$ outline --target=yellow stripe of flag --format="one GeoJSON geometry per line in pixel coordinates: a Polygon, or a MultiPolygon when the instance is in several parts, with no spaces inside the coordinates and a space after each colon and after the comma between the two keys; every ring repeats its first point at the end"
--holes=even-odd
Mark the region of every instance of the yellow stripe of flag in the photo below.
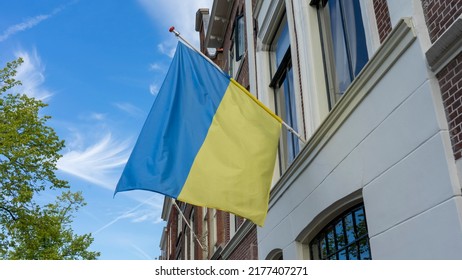
{"type": "Polygon", "coordinates": [[[224,210],[249,219],[262,227],[267,213],[270,187],[274,169],[281,124],[279,117],[269,113],[261,103],[236,82],[231,81],[213,119],[206,138],[195,159],[184,186],[178,197],[179,200],[196,205],[224,210]]]}

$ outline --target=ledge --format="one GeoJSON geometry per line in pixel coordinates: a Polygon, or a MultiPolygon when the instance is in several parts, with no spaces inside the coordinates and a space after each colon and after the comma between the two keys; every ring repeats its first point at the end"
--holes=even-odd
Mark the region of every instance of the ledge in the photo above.
{"type": "Polygon", "coordinates": [[[222,259],[227,260],[229,257],[241,243],[242,241],[256,225],[254,224],[249,220],[245,220],[228,243],[225,245],[221,252],[222,258],[222,259]]]}
{"type": "Polygon", "coordinates": [[[462,14],[455,21],[435,42],[425,54],[429,65],[431,70],[437,73],[445,66],[456,56],[462,51],[462,14]]]}

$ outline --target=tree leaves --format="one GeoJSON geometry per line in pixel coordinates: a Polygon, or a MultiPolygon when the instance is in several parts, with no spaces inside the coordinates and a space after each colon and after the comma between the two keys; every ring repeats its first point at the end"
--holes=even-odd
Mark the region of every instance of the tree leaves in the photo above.
{"type": "Polygon", "coordinates": [[[60,140],[53,129],[45,124],[50,116],[41,116],[38,112],[47,105],[43,102],[23,94],[13,93],[14,87],[22,83],[14,78],[17,68],[24,61],[20,58],[12,62],[7,63],[6,67],[0,70],[0,259],[96,259],[101,253],[88,251],[89,247],[93,241],[91,234],[78,235],[74,234],[71,225],[74,213],[78,211],[85,203],[81,193],[70,192],[68,182],[58,179],[55,173],[57,161],[60,157],[59,151],[64,147],[64,141],[60,140]],[[51,203],[44,205],[40,205],[35,198],[44,191],[53,190],[66,190],[51,203]]]}

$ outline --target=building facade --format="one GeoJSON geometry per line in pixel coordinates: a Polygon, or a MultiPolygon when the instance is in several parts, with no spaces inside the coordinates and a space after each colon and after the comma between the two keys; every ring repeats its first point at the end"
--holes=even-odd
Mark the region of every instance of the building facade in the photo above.
{"type": "MultiPolygon", "coordinates": [[[[213,20],[204,25],[204,47],[214,49],[217,63],[233,75],[241,67],[248,73],[239,81],[302,135],[305,142],[284,129],[281,135],[278,157],[273,179],[268,215],[264,227],[256,227],[248,221],[236,222],[233,237],[223,239],[220,255],[230,256],[229,250],[256,244],[257,259],[462,259],[462,201],[461,197],[462,165],[462,88],[462,1],[438,0],[260,0],[222,1],[214,0],[210,18],[218,21],[224,18],[232,19],[234,23],[221,28],[228,31],[215,33],[213,20]],[[239,25],[235,5],[242,11],[245,40],[244,63],[229,64],[234,58],[228,51],[236,47],[230,35],[239,25]],[[222,44],[211,44],[215,40],[220,41],[220,34],[225,34],[222,44]]],[[[224,218],[225,227],[231,220],[224,218]]]]}

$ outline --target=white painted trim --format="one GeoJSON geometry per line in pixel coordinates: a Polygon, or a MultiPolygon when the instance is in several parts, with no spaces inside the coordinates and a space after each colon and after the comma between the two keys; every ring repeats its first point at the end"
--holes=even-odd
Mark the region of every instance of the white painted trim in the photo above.
{"type": "Polygon", "coordinates": [[[302,247],[302,259],[310,259],[309,245],[308,243],[326,226],[334,219],[338,217],[342,213],[350,208],[363,203],[362,190],[358,190],[343,198],[331,205],[323,211],[318,214],[298,235],[295,239],[295,241],[300,243],[302,247]],[[306,246],[307,248],[303,248],[306,246]]]}
{"type": "Polygon", "coordinates": [[[249,76],[250,92],[254,94],[258,93],[257,92],[256,63],[255,51],[254,36],[254,21],[252,9],[252,0],[245,0],[245,5],[246,27],[247,50],[248,56],[247,54],[249,72],[249,76]]]}
{"type": "MultiPolygon", "coordinates": [[[[295,16],[294,12],[295,12],[294,2],[299,0],[286,0],[285,8],[286,7],[287,22],[289,30],[290,44],[291,48],[292,70],[294,74],[293,78],[295,97],[296,116],[297,126],[297,133],[301,135],[306,135],[303,117],[302,107],[301,105],[302,103],[306,104],[309,109],[313,107],[310,102],[311,101],[303,98],[300,93],[304,92],[301,86],[302,82],[302,77],[304,77],[301,72],[301,68],[300,53],[302,48],[303,50],[304,45],[300,43],[301,37],[305,35],[301,33],[301,29],[297,25],[298,20],[295,16]]],[[[301,149],[303,144],[299,141],[299,148],[301,149]]],[[[311,111],[305,110],[305,114],[311,111]]]]}
{"type": "Polygon", "coordinates": [[[162,212],[161,217],[164,221],[168,221],[168,219],[169,219],[172,207],[172,203],[173,199],[169,197],[165,196],[164,199],[162,212]]]}
{"type": "Polygon", "coordinates": [[[258,50],[269,50],[271,46],[271,41],[279,26],[279,21],[284,15],[286,10],[284,6],[285,0],[274,0],[272,1],[261,1],[261,5],[259,2],[256,6],[260,5],[258,9],[256,9],[255,16],[258,22],[258,26],[259,28],[258,33],[258,37],[261,43],[259,46],[262,48],[258,50]]]}
{"type": "Polygon", "coordinates": [[[304,0],[294,0],[295,20],[296,26],[299,34],[298,39],[301,83],[304,106],[305,128],[308,139],[313,134],[322,121],[329,114],[328,98],[323,67],[321,40],[319,29],[316,7],[310,6],[308,1],[304,0]]]}
{"type": "Polygon", "coordinates": [[[379,30],[378,32],[377,21],[373,1],[369,0],[360,0],[361,11],[366,38],[366,42],[369,56],[370,57],[374,54],[381,45],[380,41],[379,30]]]}

